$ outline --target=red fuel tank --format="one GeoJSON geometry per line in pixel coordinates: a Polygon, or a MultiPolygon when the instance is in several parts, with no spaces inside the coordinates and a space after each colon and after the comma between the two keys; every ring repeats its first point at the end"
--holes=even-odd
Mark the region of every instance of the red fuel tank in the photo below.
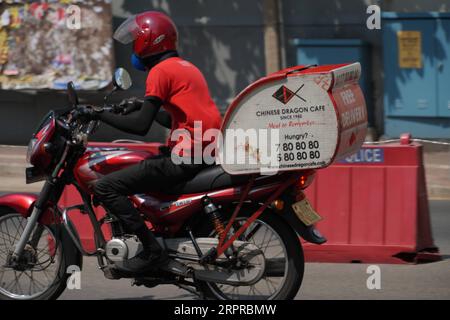
{"type": "Polygon", "coordinates": [[[84,190],[88,191],[93,184],[101,177],[108,174],[138,163],[145,159],[155,156],[156,154],[151,151],[129,149],[125,147],[108,148],[98,147],[89,147],[86,152],[78,161],[75,167],[74,172],[75,179],[84,190]]]}

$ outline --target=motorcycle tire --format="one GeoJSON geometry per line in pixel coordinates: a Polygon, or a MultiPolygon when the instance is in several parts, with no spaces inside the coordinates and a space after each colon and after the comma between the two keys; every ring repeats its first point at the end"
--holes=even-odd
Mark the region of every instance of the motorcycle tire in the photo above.
{"type": "MultiPolygon", "coordinates": [[[[64,228],[61,224],[55,224],[47,227],[48,229],[56,239],[57,245],[61,251],[61,260],[58,267],[57,275],[52,283],[41,293],[32,296],[20,295],[6,294],[0,290],[0,300],[53,300],[59,297],[67,287],[67,282],[71,274],[68,273],[68,266],[77,266],[81,271],[82,265],[82,258],[81,254],[74,244],[64,228]]],[[[21,216],[20,214],[15,212],[12,208],[4,207],[0,207],[0,219],[8,215],[15,216],[21,216]]]]}
{"type": "MultiPolygon", "coordinates": [[[[289,300],[294,299],[300,289],[304,273],[304,256],[302,246],[299,237],[284,219],[268,208],[263,214],[261,214],[255,222],[259,220],[272,228],[280,237],[286,249],[287,271],[284,273],[286,278],[282,286],[275,295],[271,296],[266,300],[289,300]]],[[[197,281],[200,289],[206,299],[231,300],[231,298],[219,290],[216,284],[201,281],[197,281]]],[[[203,236],[209,235],[210,236],[214,233],[213,228],[211,223],[205,219],[198,231],[203,236]]],[[[247,218],[258,209],[252,205],[242,208],[238,218],[243,219],[247,218]]]]}

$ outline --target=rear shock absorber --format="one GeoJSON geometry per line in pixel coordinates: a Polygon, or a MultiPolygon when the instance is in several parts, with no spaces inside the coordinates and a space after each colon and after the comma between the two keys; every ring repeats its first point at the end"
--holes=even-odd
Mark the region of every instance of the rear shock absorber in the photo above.
{"type": "MultiPolygon", "coordinates": [[[[214,229],[218,235],[220,239],[224,239],[225,235],[226,237],[225,231],[225,227],[223,223],[221,214],[219,209],[212,201],[212,199],[207,196],[202,198],[202,205],[203,203],[205,213],[207,214],[211,222],[214,229]]],[[[208,261],[211,256],[217,256],[217,251],[215,247],[212,247],[205,255],[202,259],[204,261],[208,261]]],[[[231,246],[224,252],[227,257],[230,257],[234,255],[235,251],[233,246],[231,246]]]]}
{"type": "Polygon", "coordinates": [[[203,207],[205,212],[208,216],[214,229],[218,235],[221,240],[225,235],[225,227],[222,221],[222,218],[219,209],[212,201],[208,196],[205,196],[202,200],[203,207]]]}

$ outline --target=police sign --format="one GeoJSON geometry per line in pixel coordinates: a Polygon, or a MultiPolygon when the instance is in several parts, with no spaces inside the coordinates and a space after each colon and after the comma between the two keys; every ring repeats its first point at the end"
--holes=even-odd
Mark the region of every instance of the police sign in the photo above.
{"type": "Polygon", "coordinates": [[[384,163],[384,150],[381,148],[361,148],[358,152],[340,161],[340,163],[384,163]]]}

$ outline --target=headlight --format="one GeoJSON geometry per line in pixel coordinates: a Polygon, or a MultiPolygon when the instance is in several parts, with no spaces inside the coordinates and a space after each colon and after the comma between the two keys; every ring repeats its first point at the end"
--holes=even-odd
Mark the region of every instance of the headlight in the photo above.
{"type": "Polygon", "coordinates": [[[26,160],[27,162],[28,163],[32,165],[31,160],[31,158],[34,152],[36,144],[37,144],[38,140],[37,138],[32,138],[29,143],[27,150],[26,160]]]}

